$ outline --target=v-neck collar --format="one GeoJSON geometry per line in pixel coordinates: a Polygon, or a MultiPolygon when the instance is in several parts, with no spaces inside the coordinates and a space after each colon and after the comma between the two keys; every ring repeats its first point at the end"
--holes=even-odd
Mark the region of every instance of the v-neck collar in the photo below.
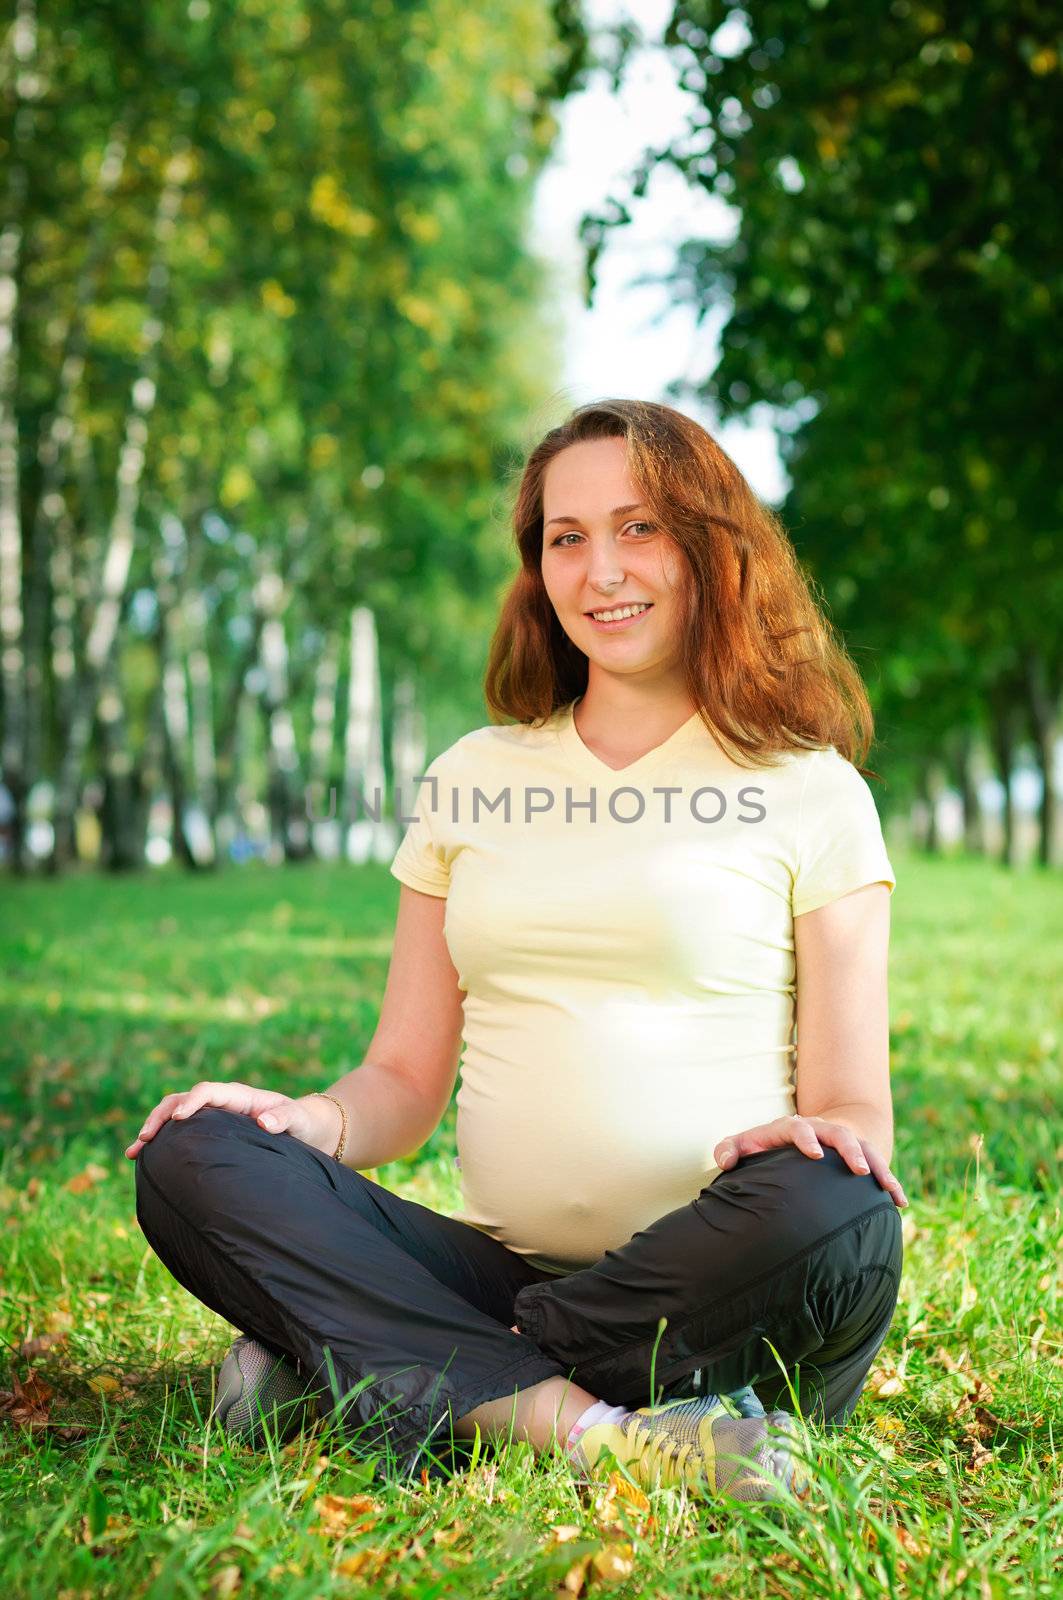
{"type": "Polygon", "coordinates": [[[583,741],[575,725],[574,716],[575,707],[583,697],[581,696],[558,711],[558,735],[561,746],[568,758],[589,772],[607,775],[617,780],[654,767],[672,754],[677,747],[685,743],[700,732],[708,734],[701,716],[697,711],[669,737],[636,760],[620,768],[611,767],[594,754],[583,741]]]}

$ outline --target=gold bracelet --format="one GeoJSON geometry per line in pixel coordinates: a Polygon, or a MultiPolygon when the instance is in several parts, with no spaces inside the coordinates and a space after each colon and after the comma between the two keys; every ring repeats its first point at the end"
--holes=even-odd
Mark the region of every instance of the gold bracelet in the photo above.
{"type": "Polygon", "coordinates": [[[328,1093],[320,1091],[313,1091],[312,1093],[329,1100],[340,1109],[342,1122],[341,1133],[337,1148],[333,1155],[332,1159],[340,1162],[345,1147],[347,1135],[347,1113],[341,1102],[334,1096],[328,1093]]]}

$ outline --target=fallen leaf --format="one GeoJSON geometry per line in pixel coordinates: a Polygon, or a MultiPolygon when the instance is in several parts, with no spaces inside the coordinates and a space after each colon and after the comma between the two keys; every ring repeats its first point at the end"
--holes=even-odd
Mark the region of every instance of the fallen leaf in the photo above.
{"type": "Polygon", "coordinates": [[[366,1495],[347,1497],[334,1494],[326,1494],[316,1498],[313,1504],[319,1520],[310,1530],[325,1537],[338,1538],[350,1533],[366,1532],[374,1526],[380,1510],[379,1504],[373,1497],[366,1495]]]}
{"type": "Polygon", "coordinates": [[[919,1559],[926,1559],[930,1553],[930,1546],[911,1532],[907,1527],[899,1523],[894,1527],[894,1533],[897,1541],[907,1553],[919,1559]]]}
{"type": "Polygon", "coordinates": [[[90,1162],[83,1171],[70,1179],[62,1186],[69,1192],[75,1194],[85,1193],[110,1176],[109,1171],[98,1164],[90,1162]]]}
{"type": "Polygon", "coordinates": [[[454,1544],[466,1532],[466,1524],[458,1519],[448,1527],[436,1529],[432,1535],[433,1542],[446,1547],[454,1544]]]}
{"type": "Polygon", "coordinates": [[[593,1555],[591,1559],[595,1573],[604,1582],[616,1582],[630,1576],[634,1569],[634,1548],[630,1543],[614,1541],[593,1555]]]}
{"type": "Polygon", "coordinates": [[[337,1564],[336,1570],[345,1576],[355,1577],[364,1574],[373,1579],[379,1574],[392,1558],[392,1553],[386,1549],[367,1547],[341,1559],[337,1564]]]}
{"type": "Polygon", "coordinates": [[[993,1452],[984,1448],[976,1438],[971,1438],[971,1456],[965,1464],[965,1472],[972,1473],[982,1470],[985,1464],[993,1459],[993,1452]]]}
{"type": "Polygon", "coordinates": [[[54,1389],[38,1374],[31,1370],[23,1383],[16,1375],[12,1375],[13,1391],[0,1391],[0,1409],[5,1411],[13,1422],[26,1426],[36,1427],[48,1424],[48,1405],[54,1394],[54,1389]]]}
{"type": "Polygon", "coordinates": [[[569,1569],[563,1580],[563,1589],[573,1595],[577,1596],[582,1592],[591,1558],[590,1553],[578,1559],[569,1569]]]}
{"type": "Polygon", "coordinates": [[[108,1373],[101,1373],[90,1377],[87,1381],[89,1387],[100,1395],[117,1393],[122,1387],[118,1379],[108,1373]]]}
{"type": "Polygon", "coordinates": [[[618,1473],[613,1472],[610,1478],[610,1484],[616,1496],[627,1501],[640,1510],[649,1510],[650,1500],[643,1490],[637,1485],[630,1482],[618,1473]]]}
{"type": "Polygon", "coordinates": [[[25,1360],[35,1359],[49,1350],[66,1342],[67,1338],[67,1331],[54,1332],[50,1331],[24,1341],[18,1348],[17,1354],[25,1360]]]}

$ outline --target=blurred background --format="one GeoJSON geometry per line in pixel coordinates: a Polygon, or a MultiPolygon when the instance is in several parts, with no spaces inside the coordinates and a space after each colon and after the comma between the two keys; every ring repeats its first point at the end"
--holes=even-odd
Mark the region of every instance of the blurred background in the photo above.
{"type": "Polygon", "coordinates": [[[1059,866],[1063,653],[1056,308],[1062,228],[1051,156],[1061,133],[1059,14],[1046,4],[981,0],[961,12],[908,0],[856,11],[819,0],[779,0],[750,9],[708,1],[502,0],[485,11],[454,0],[13,1],[2,34],[0,297],[0,847],[7,872],[24,875],[390,859],[411,806],[414,774],[463,732],[488,721],[479,685],[499,600],[516,567],[508,505],[525,452],[576,403],[607,394],[666,400],[703,421],[782,520],[865,678],[877,717],[874,789],[892,847],[986,856],[1007,867],[1059,866]]]}

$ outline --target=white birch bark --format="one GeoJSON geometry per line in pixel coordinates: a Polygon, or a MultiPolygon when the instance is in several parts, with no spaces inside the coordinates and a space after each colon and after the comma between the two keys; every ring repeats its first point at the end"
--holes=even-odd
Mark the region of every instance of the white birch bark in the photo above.
{"type": "Polygon", "coordinates": [[[357,862],[386,859],[391,832],[383,820],[385,777],[383,765],[382,712],[375,619],[369,607],[357,606],[352,609],[344,784],[347,859],[357,862]]]}
{"type": "Polygon", "coordinates": [[[193,783],[196,807],[203,820],[205,850],[211,862],[217,857],[211,822],[216,808],[216,765],[212,676],[207,640],[207,611],[201,588],[196,584],[185,593],[183,609],[184,636],[187,644],[187,668],[191,724],[191,750],[193,783]]]}
{"type": "Polygon", "coordinates": [[[57,840],[63,815],[73,811],[84,758],[97,706],[102,669],[115,645],[118,623],[134,549],[136,517],[140,502],[150,417],[155,403],[159,345],[163,331],[161,312],[169,280],[168,247],[174,234],[184,188],[191,171],[191,162],[183,143],[168,162],[156,214],[153,236],[153,256],[148,277],[147,310],[143,326],[140,368],[132,386],[130,407],[119,458],[116,492],[96,607],[85,645],[82,670],[77,687],[74,714],[63,754],[56,796],[57,840]]]}
{"type": "MultiPolygon", "coordinates": [[[[94,298],[105,245],[103,223],[98,221],[79,275],[70,316],[61,342],[62,352],[53,410],[41,419],[37,451],[40,485],[29,538],[28,586],[24,621],[26,705],[25,766],[27,786],[32,786],[40,774],[44,727],[43,704],[47,594],[50,580],[56,575],[48,553],[60,538],[59,523],[68,513],[63,491],[66,457],[75,434],[74,403],[84,373],[87,312],[94,298]]],[[[101,216],[124,171],[127,145],[126,125],[118,122],[103,152],[97,183],[97,217],[101,216]]],[[[65,585],[58,594],[53,587],[53,608],[60,603],[65,611],[72,578],[60,561],[59,575],[65,585]]],[[[59,722],[60,741],[65,742],[66,719],[59,722]]],[[[63,620],[73,626],[72,615],[63,620]]]]}
{"type": "Polygon", "coordinates": [[[271,856],[275,860],[287,859],[303,853],[309,840],[309,824],[305,816],[295,816],[292,799],[297,780],[299,762],[289,700],[288,647],[283,618],[289,594],[281,577],[275,570],[266,570],[256,586],[256,603],[265,614],[261,635],[260,665],[263,677],[262,704],[266,720],[268,791],[272,838],[271,856]]]}
{"type": "Polygon", "coordinates": [[[14,113],[12,149],[9,156],[6,217],[0,232],[0,674],[3,684],[4,723],[0,744],[0,769],[13,803],[13,866],[20,871],[25,864],[25,805],[27,786],[24,758],[26,731],[25,664],[23,644],[22,539],[17,405],[19,288],[28,175],[24,152],[32,135],[35,101],[42,87],[37,71],[37,21],[35,0],[19,0],[9,40],[13,62],[14,113]]]}
{"type": "Polygon", "coordinates": [[[322,859],[335,860],[339,854],[341,838],[335,789],[329,785],[334,750],[337,715],[337,691],[339,667],[339,640],[331,631],[327,636],[315,673],[311,718],[308,800],[308,813],[311,817],[311,842],[315,855],[322,859]]]}

